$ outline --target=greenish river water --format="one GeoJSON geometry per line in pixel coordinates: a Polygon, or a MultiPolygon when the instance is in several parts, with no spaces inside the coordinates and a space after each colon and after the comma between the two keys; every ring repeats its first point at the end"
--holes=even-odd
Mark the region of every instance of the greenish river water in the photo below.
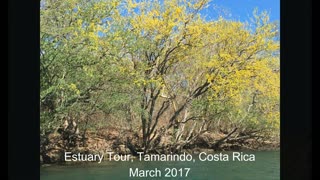
{"type": "MultiPolygon", "coordinates": [[[[196,158],[199,156],[195,156],[196,162],[146,162],[142,161],[126,162],[112,162],[106,161],[100,164],[96,163],[92,163],[77,165],[53,165],[46,167],[41,167],[40,172],[41,180],[106,180],[113,179],[117,180],[128,179],[175,179],[212,180],[276,180],[280,179],[280,151],[264,151],[262,152],[249,152],[255,154],[255,162],[250,162],[228,161],[224,162],[218,161],[205,161],[201,162],[196,158]],[[158,168],[157,169],[161,170],[161,177],[153,178],[148,177],[146,178],[129,178],[129,168],[137,168],[146,170],[158,168]],[[165,177],[165,168],[175,168],[179,169],[190,168],[190,170],[187,177],[178,177],[174,178],[170,177],[165,177]]],[[[179,170],[177,174],[179,175],[179,170]]]]}

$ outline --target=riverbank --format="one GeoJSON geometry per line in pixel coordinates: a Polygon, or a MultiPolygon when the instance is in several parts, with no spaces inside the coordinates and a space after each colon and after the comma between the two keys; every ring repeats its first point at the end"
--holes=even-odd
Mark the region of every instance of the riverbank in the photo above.
{"type": "MultiPolygon", "coordinates": [[[[83,136],[74,136],[66,138],[65,134],[56,132],[47,135],[41,138],[40,161],[43,164],[60,163],[64,163],[64,153],[67,151],[76,153],[99,154],[105,155],[111,151],[117,154],[130,154],[134,156],[138,152],[144,151],[141,145],[141,138],[138,133],[127,130],[121,130],[109,128],[109,129],[100,130],[97,132],[88,132],[83,136]]],[[[150,153],[160,153],[164,154],[172,152],[179,153],[186,152],[190,154],[197,154],[201,152],[207,152],[212,153],[218,151],[250,151],[279,150],[280,146],[279,140],[275,139],[271,140],[264,140],[264,139],[246,136],[225,138],[225,134],[221,133],[205,132],[193,141],[178,149],[170,133],[162,137],[156,148],[150,153]]]]}

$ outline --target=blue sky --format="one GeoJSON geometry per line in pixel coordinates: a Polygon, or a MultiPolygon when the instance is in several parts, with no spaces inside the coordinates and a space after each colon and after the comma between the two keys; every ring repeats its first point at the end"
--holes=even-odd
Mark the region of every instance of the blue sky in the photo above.
{"type": "Polygon", "coordinates": [[[269,12],[270,14],[270,20],[273,21],[280,21],[280,0],[213,0],[209,3],[209,7],[201,12],[202,15],[206,14],[207,15],[207,19],[215,19],[220,16],[222,16],[226,18],[226,19],[239,20],[243,22],[246,21],[250,21],[250,17],[252,17],[253,11],[256,8],[258,8],[259,12],[265,10],[269,12]]]}

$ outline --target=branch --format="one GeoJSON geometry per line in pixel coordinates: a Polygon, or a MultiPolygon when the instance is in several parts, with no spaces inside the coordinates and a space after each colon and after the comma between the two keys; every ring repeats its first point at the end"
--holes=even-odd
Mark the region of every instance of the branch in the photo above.
{"type": "Polygon", "coordinates": [[[214,145],[215,148],[218,148],[222,142],[229,138],[230,136],[236,132],[238,128],[237,127],[233,129],[229,134],[217,141],[214,145]]]}

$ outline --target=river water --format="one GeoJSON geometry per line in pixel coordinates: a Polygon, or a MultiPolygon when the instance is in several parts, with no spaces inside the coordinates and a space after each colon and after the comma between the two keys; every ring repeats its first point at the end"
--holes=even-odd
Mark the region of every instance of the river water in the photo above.
{"type": "MultiPolygon", "coordinates": [[[[280,151],[262,151],[260,152],[249,152],[255,154],[255,162],[249,162],[229,161],[223,162],[219,161],[215,162],[213,161],[209,162],[209,161],[200,162],[195,155],[196,162],[146,162],[142,161],[126,162],[112,162],[106,161],[100,164],[96,163],[92,163],[77,165],[53,165],[45,167],[41,167],[40,172],[41,180],[106,180],[113,179],[118,180],[129,179],[129,168],[133,169],[137,168],[146,170],[147,169],[157,169],[161,170],[161,177],[153,178],[132,178],[135,179],[182,179],[205,180],[276,180],[280,179],[280,151]],[[176,178],[168,177],[164,177],[166,173],[165,168],[174,168],[178,169],[176,178]],[[185,177],[186,169],[184,168],[190,168],[190,170],[187,177],[185,177]],[[179,177],[180,173],[179,168],[182,168],[182,177],[179,177]]],[[[174,171],[172,175],[176,175],[174,171]]]]}

